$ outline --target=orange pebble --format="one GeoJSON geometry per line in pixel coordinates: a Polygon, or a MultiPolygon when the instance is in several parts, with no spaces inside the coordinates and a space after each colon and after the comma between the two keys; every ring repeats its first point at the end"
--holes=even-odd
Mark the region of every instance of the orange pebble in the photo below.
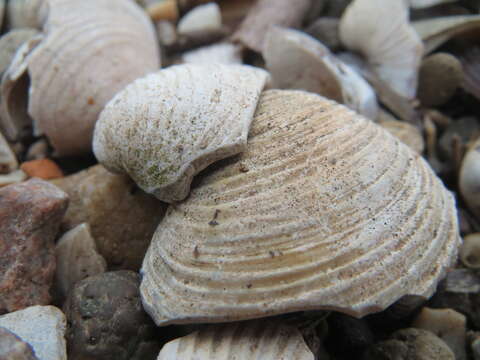
{"type": "Polygon", "coordinates": [[[62,171],[57,164],[53,161],[45,158],[46,159],[39,159],[35,160],[27,161],[21,164],[20,168],[30,177],[37,177],[45,180],[59,178],[64,176],[62,171]]]}

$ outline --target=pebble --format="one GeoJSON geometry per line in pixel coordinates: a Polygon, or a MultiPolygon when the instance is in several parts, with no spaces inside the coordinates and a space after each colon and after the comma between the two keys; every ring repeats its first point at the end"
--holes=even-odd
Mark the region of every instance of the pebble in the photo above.
{"type": "Polygon", "coordinates": [[[455,355],[456,360],[466,360],[466,317],[454,310],[450,309],[435,309],[424,307],[413,322],[412,327],[431,331],[444,341],[450,348],[455,355]]]}
{"type": "Polygon", "coordinates": [[[77,282],[91,276],[106,272],[106,264],[105,260],[97,251],[95,242],[90,233],[90,228],[87,223],[83,223],[63,235],[59,240],[56,246],[56,253],[57,267],[55,275],[55,288],[59,297],[64,298],[77,282]]]}
{"type": "Polygon", "coordinates": [[[131,271],[122,270],[93,276],[80,281],[70,293],[64,306],[65,313],[71,325],[67,332],[67,339],[69,347],[69,360],[97,359],[126,360],[144,360],[155,359],[159,351],[159,344],[153,339],[156,327],[143,309],[139,293],[140,275],[131,271]]]}
{"type": "Polygon", "coordinates": [[[393,333],[390,339],[376,344],[369,348],[363,355],[363,360],[455,360],[455,355],[443,341],[435,335],[429,331],[411,328],[406,328],[393,333]]]}
{"type": "Polygon", "coordinates": [[[20,167],[29,177],[37,177],[46,180],[54,179],[64,177],[63,173],[59,166],[53,161],[51,159],[43,158],[44,159],[39,159],[27,161],[21,164],[20,167]]]}
{"type": "Polygon", "coordinates": [[[0,188],[0,314],[17,310],[30,306],[48,304],[50,300],[49,288],[52,284],[55,268],[54,240],[62,218],[67,208],[68,198],[65,193],[53,185],[40,179],[32,179],[28,181],[0,188]]]}
{"type": "Polygon", "coordinates": [[[363,352],[363,350],[374,343],[374,336],[366,320],[364,319],[358,319],[345,314],[335,312],[330,314],[327,319],[328,325],[328,337],[325,343],[330,350],[341,357],[350,354],[358,354],[363,352]]]}
{"type": "Polygon", "coordinates": [[[64,338],[66,327],[66,320],[64,314],[57,308],[53,306],[33,306],[25,309],[0,316],[0,326],[7,329],[15,334],[31,346],[39,360],[67,360],[66,349],[66,343],[64,338]]]}
{"type": "Polygon", "coordinates": [[[102,165],[97,165],[76,174],[51,181],[69,194],[70,200],[70,205],[64,218],[62,226],[62,230],[69,230],[83,223],[88,223],[91,229],[91,233],[96,242],[98,251],[107,261],[108,268],[112,270],[125,269],[138,271],[153,234],[165,213],[167,205],[137,188],[133,181],[126,176],[110,173],[102,165]]]}
{"type": "Polygon", "coordinates": [[[32,348],[29,344],[25,342],[16,335],[5,328],[0,327],[0,360],[38,360],[38,358],[36,357],[32,348]]]}

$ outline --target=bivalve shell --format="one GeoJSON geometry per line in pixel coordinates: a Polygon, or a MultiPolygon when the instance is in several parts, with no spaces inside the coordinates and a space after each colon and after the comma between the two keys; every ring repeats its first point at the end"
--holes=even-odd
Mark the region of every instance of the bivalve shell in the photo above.
{"type": "Polygon", "coordinates": [[[237,157],[224,161],[224,166],[201,177],[187,200],[170,208],[154,235],[142,267],[143,279],[141,287],[144,306],[159,326],[174,323],[218,322],[254,318],[289,312],[318,309],[339,311],[358,317],[384,309],[404,295],[431,296],[439,280],[454,263],[460,241],[454,199],[421,157],[377,125],[347,108],[317,95],[299,91],[268,90],[260,97],[246,150],[237,157]]]}
{"type": "Polygon", "coordinates": [[[98,160],[111,171],[129,174],[132,178],[144,191],[154,194],[158,199],[168,202],[180,201],[188,195],[193,176],[214,162],[236,154],[245,149],[250,126],[260,94],[268,78],[268,73],[260,69],[248,66],[236,65],[202,65],[186,64],[171,67],[138,80],[128,86],[111,100],[102,112],[96,126],[93,144],[94,152],[98,160]]]}
{"type": "Polygon", "coordinates": [[[107,102],[120,90],[130,82],[159,68],[159,50],[153,25],[143,10],[131,0],[118,0],[113,2],[109,0],[47,0],[49,6],[48,16],[44,29],[45,37],[28,55],[25,60],[31,84],[29,91],[28,112],[34,121],[34,135],[45,134],[59,156],[79,154],[91,151],[91,143],[94,125],[99,113],[107,102]]]}
{"type": "Polygon", "coordinates": [[[301,334],[296,328],[271,321],[251,321],[220,325],[213,325],[184,337],[168,342],[161,350],[157,360],[172,360],[176,359],[189,360],[233,360],[237,359],[248,360],[260,359],[265,360],[314,360],[314,356],[305,343],[301,334]]]}

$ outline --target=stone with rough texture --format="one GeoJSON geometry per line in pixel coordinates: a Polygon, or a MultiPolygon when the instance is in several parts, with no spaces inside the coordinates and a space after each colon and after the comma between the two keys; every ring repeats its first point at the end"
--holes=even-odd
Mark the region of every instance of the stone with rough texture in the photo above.
{"type": "Polygon", "coordinates": [[[66,320],[64,314],[57,308],[53,306],[33,306],[25,309],[0,316],[0,326],[5,328],[14,333],[33,348],[38,360],[66,360],[66,343],[64,338],[66,327],[66,320]]]}
{"type": "Polygon", "coordinates": [[[69,230],[80,224],[85,222],[89,224],[99,252],[107,262],[109,269],[124,269],[137,270],[140,266],[155,229],[165,213],[167,205],[148,195],[136,187],[133,181],[126,176],[109,173],[101,164],[80,172],[52,182],[69,194],[70,198],[70,204],[62,224],[63,230],[69,230]]]}
{"type": "Polygon", "coordinates": [[[49,303],[50,299],[49,289],[52,283],[55,270],[54,240],[67,207],[69,196],[55,186],[39,179],[33,179],[25,182],[8,186],[0,189],[0,314],[17,310],[33,305],[44,305],[49,303]]]}
{"type": "Polygon", "coordinates": [[[394,333],[389,340],[383,341],[372,346],[364,353],[363,360],[451,360],[455,360],[455,356],[445,343],[431,332],[419,329],[407,328],[394,333]]]}
{"type": "Polygon", "coordinates": [[[0,326],[0,360],[38,360],[34,353],[32,348],[29,344],[25,342],[16,335],[8,330],[0,326]]]}
{"type": "Polygon", "coordinates": [[[139,287],[140,280],[139,275],[131,271],[124,271],[109,272],[87,278],[78,283],[70,293],[64,306],[65,313],[71,325],[67,333],[67,339],[69,346],[69,360],[99,359],[106,360],[143,360],[154,359],[158,353],[159,347],[153,336],[155,327],[152,321],[144,311],[140,300],[139,287]]]}

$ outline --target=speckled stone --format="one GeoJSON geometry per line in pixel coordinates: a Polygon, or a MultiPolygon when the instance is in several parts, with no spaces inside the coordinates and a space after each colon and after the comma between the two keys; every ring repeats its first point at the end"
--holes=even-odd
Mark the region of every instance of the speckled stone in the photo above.
{"type": "Polygon", "coordinates": [[[66,194],[55,186],[47,182],[37,179],[32,179],[26,182],[10,185],[0,189],[0,314],[17,310],[30,306],[48,304],[50,300],[49,288],[52,284],[55,268],[55,255],[54,240],[68,204],[68,198],[66,194]]]}
{"type": "Polygon", "coordinates": [[[66,320],[64,314],[57,308],[53,306],[33,306],[25,309],[0,316],[0,326],[1,326],[14,333],[20,338],[31,346],[38,360],[67,360],[66,351],[66,343],[64,338],[66,327],[66,320]]]}
{"type": "Polygon", "coordinates": [[[105,259],[110,270],[124,269],[137,271],[140,267],[153,234],[165,213],[167,205],[137,188],[133,181],[126,176],[110,173],[102,165],[97,165],[88,169],[64,178],[51,181],[67,192],[70,198],[70,204],[62,224],[62,229],[67,231],[84,222],[89,224],[99,252],[105,259]]]}
{"type": "Polygon", "coordinates": [[[38,360],[31,346],[16,335],[5,328],[0,327],[0,360],[38,360]]]}
{"type": "Polygon", "coordinates": [[[390,339],[376,344],[367,349],[363,356],[362,360],[455,360],[454,354],[442,340],[429,331],[411,328],[406,328],[393,333],[390,339]]]}
{"type": "Polygon", "coordinates": [[[69,360],[82,360],[86,359],[107,360],[144,360],[155,359],[159,351],[159,345],[154,338],[155,326],[142,307],[139,291],[140,277],[135,272],[122,270],[122,271],[109,272],[84,279],[78,283],[68,297],[64,307],[70,326],[67,332],[67,337],[69,352],[69,360]]]}

